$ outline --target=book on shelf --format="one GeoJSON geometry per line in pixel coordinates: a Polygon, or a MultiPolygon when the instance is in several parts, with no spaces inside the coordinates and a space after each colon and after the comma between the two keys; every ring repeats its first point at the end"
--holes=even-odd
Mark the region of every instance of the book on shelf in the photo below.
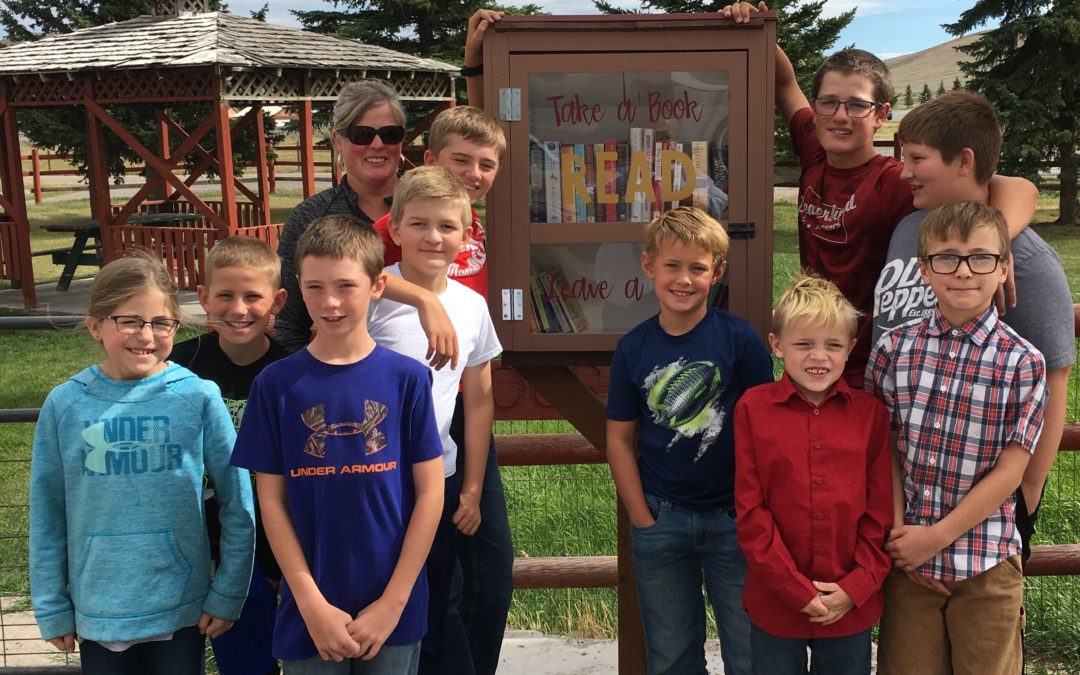
{"type": "MultiPolygon", "coordinates": [[[[627,183],[629,184],[631,180],[635,180],[639,178],[638,176],[630,176],[630,166],[633,166],[633,157],[638,153],[644,153],[644,129],[639,127],[631,127],[630,132],[629,148],[630,154],[630,163],[627,170],[627,183]]],[[[641,191],[636,191],[633,196],[630,205],[630,220],[634,222],[641,222],[644,218],[644,213],[646,204],[644,195],[641,191]]]]}
{"type": "MultiPolygon", "coordinates": [[[[672,160],[672,172],[671,176],[672,186],[672,192],[677,195],[683,188],[685,177],[682,165],[678,161],[672,160]]],[[[677,141],[669,141],[670,149],[675,152],[684,153],[684,144],[677,141]]],[[[682,203],[678,200],[671,200],[669,208],[673,209],[679,207],[682,203]]]]}
{"type": "Polygon", "coordinates": [[[594,144],[590,143],[583,144],[583,156],[585,161],[584,180],[587,197],[585,203],[585,222],[595,222],[602,219],[597,217],[596,206],[596,177],[595,164],[596,160],[594,144]]]}
{"type": "Polygon", "coordinates": [[[546,333],[559,332],[557,320],[550,302],[546,297],[544,292],[541,286],[538,273],[534,266],[530,281],[530,293],[532,301],[533,312],[540,327],[540,332],[546,333]]]}
{"type": "Polygon", "coordinates": [[[555,223],[562,222],[561,179],[561,147],[559,141],[543,141],[544,162],[546,222],[555,223]]]}
{"type": "Polygon", "coordinates": [[[545,168],[544,149],[538,141],[530,138],[529,147],[530,194],[530,222],[545,222],[547,218],[545,183],[545,168]]]}
{"type": "Polygon", "coordinates": [[[729,193],[728,176],[728,172],[724,155],[726,154],[718,143],[709,143],[709,177],[715,186],[725,193],[729,193]]]}
{"type": "Polygon", "coordinates": [[[555,318],[551,325],[555,328],[550,332],[557,332],[561,333],[572,332],[571,323],[562,304],[558,299],[558,295],[553,286],[550,272],[546,271],[541,271],[536,275],[539,281],[542,293],[542,300],[545,304],[545,311],[549,306],[551,309],[551,316],[555,318]]]}
{"type": "Polygon", "coordinates": [[[630,220],[630,204],[626,202],[625,197],[627,188],[629,167],[629,143],[626,141],[616,141],[616,148],[617,155],[616,164],[616,168],[617,220],[623,222],[630,220]]]}
{"type": "MultiPolygon", "coordinates": [[[[607,160],[605,188],[605,192],[609,195],[615,195],[615,201],[608,203],[602,205],[605,213],[605,221],[610,222],[617,222],[619,219],[618,213],[619,203],[621,196],[618,191],[618,172],[617,143],[613,140],[606,140],[603,144],[603,148],[606,153],[615,153],[615,158],[607,160]]],[[[602,206],[598,203],[598,209],[602,206]]]]}
{"type": "Polygon", "coordinates": [[[583,332],[587,325],[587,321],[579,301],[573,294],[572,288],[560,267],[556,266],[548,271],[555,302],[566,317],[571,331],[575,333],[583,332]]]}
{"type": "MultiPolygon", "coordinates": [[[[691,144],[692,152],[691,156],[696,176],[697,177],[708,177],[708,141],[693,141],[691,144]]],[[[708,191],[701,181],[695,180],[695,186],[692,194],[693,206],[708,211],[708,191]]]]}

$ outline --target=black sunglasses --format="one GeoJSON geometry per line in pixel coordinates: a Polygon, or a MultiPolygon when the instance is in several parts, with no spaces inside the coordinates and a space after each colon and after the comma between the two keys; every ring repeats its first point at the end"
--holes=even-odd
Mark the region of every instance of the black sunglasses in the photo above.
{"type": "Polygon", "coordinates": [[[401,143],[405,136],[405,128],[400,125],[391,125],[378,128],[360,125],[356,125],[339,130],[339,134],[348,139],[352,144],[365,146],[371,144],[377,135],[385,145],[393,145],[401,143]]]}

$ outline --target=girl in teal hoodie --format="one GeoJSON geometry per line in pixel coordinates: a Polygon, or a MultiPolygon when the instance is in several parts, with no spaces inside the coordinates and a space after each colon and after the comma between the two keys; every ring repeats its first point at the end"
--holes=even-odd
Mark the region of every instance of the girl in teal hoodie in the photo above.
{"type": "Polygon", "coordinates": [[[78,640],[84,673],[133,673],[191,675],[200,673],[204,636],[215,637],[232,626],[246,597],[253,559],[254,523],[250,478],[229,464],[234,438],[233,423],[215,385],[166,360],[179,322],[178,290],[160,261],[137,255],[106,264],[93,283],[86,324],[89,334],[104,347],[104,363],[87,368],[51,391],[42,408],[34,439],[30,492],[30,577],[33,608],[43,638],[62,651],[73,652],[78,640]],[[203,508],[203,475],[209,473],[221,504],[221,565],[212,572],[203,508]]]}

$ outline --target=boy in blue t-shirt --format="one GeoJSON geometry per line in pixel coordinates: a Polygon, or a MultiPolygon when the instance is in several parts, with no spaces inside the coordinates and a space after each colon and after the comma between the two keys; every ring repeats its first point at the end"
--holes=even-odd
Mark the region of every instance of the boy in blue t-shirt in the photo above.
{"type": "Polygon", "coordinates": [[[301,293],[318,332],[307,348],[269,366],[255,379],[233,455],[232,463],[255,471],[265,530],[284,577],[274,637],[274,655],[284,661],[284,672],[336,672],[329,660],[362,659],[381,673],[415,673],[420,641],[426,630],[427,587],[423,568],[443,504],[442,448],[433,414],[430,371],[425,365],[376,345],[367,330],[367,307],[385,288],[381,241],[349,215],[331,215],[316,220],[299,239],[296,253],[301,293]]]}
{"type": "Polygon", "coordinates": [[[724,273],[729,238],[718,222],[697,208],[682,207],[666,212],[647,226],[642,268],[654,283],[661,312],[633,329],[619,341],[613,360],[607,406],[607,455],[612,475],[630,521],[635,575],[645,634],[649,673],[705,672],[705,625],[701,591],[701,570],[716,618],[726,671],[738,675],[750,674],[749,623],[742,601],[746,562],[736,537],[734,494],[734,441],[730,418],[736,402],[747,388],[773,380],[771,360],[756,332],[744,320],[706,305],[710,289],[724,273]]]}

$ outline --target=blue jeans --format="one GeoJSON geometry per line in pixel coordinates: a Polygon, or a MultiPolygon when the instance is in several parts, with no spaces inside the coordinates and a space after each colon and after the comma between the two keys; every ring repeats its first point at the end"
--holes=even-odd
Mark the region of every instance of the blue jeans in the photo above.
{"type": "MultiPolygon", "coordinates": [[[[500,652],[513,590],[513,566],[514,554],[503,486],[496,457],[495,445],[493,439],[489,446],[480,506],[481,524],[472,537],[455,532],[457,561],[448,606],[442,653],[440,675],[494,675],[499,664],[500,652]]],[[[458,445],[457,474],[464,476],[464,424],[460,394],[449,433],[458,445]]]]}
{"type": "Polygon", "coordinates": [[[327,661],[318,656],[302,661],[284,661],[283,666],[284,675],[414,675],[417,671],[420,654],[420,642],[407,645],[393,646],[384,644],[375,658],[369,661],[358,658],[347,659],[341,662],[327,661]]]}
{"type": "Polygon", "coordinates": [[[205,639],[196,626],[190,626],[174,632],[170,640],[138,643],[121,652],[114,652],[91,640],[83,640],[79,646],[82,673],[89,675],[199,675],[203,662],[203,650],[205,639]]]}
{"type": "Polygon", "coordinates": [[[849,636],[806,639],[776,637],[752,624],[750,642],[752,651],[753,671],[755,675],[808,675],[860,675],[871,675],[871,629],[849,636]],[[808,647],[811,654],[808,672],[808,647]]]}
{"type": "Polygon", "coordinates": [[[256,563],[253,568],[248,594],[240,616],[229,630],[211,641],[218,670],[221,675],[265,675],[278,672],[278,664],[271,652],[277,605],[277,592],[256,563]]]}
{"type": "Polygon", "coordinates": [[[657,522],[652,527],[630,528],[637,590],[644,628],[649,674],[702,675],[707,673],[704,646],[706,632],[705,609],[701,588],[703,570],[706,590],[716,618],[725,670],[728,675],[749,675],[751,671],[750,648],[750,623],[742,604],[746,562],[737,540],[734,513],[723,510],[708,512],[692,511],[646,494],[646,501],[657,522]]]}

